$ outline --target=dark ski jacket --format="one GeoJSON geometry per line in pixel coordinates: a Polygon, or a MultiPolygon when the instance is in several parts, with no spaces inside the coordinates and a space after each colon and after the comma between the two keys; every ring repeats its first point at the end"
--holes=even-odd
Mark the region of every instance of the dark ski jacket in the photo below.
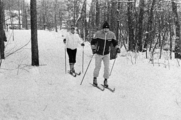
{"type": "Polygon", "coordinates": [[[104,30],[99,30],[101,31],[96,32],[94,37],[91,42],[91,46],[92,45],[96,46],[96,53],[100,55],[106,55],[110,53],[111,45],[112,43],[115,48],[118,44],[118,40],[117,42],[115,34],[111,31],[110,31],[106,34],[102,31],[104,30]]]}

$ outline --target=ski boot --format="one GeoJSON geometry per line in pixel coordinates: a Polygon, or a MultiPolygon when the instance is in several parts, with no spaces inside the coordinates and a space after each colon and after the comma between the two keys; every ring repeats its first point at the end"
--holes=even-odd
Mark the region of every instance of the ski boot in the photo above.
{"type": "Polygon", "coordinates": [[[97,78],[95,76],[93,79],[93,85],[95,86],[99,85],[97,83],[97,78]]]}
{"type": "Polygon", "coordinates": [[[106,80],[105,78],[104,83],[104,87],[107,88],[108,88],[107,78],[106,80]]]}
{"type": "Polygon", "coordinates": [[[68,73],[74,77],[76,77],[76,74],[71,70],[70,69],[68,73]]]}

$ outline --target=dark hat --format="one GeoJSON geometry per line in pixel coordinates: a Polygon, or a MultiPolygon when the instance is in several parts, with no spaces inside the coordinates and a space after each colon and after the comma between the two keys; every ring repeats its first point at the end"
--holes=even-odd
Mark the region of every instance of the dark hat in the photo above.
{"type": "Polygon", "coordinates": [[[71,29],[75,29],[75,26],[73,25],[71,25],[71,29]]]}
{"type": "Polygon", "coordinates": [[[109,28],[109,25],[107,21],[105,21],[103,25],[103,30],[105,28],[109,28]]]}

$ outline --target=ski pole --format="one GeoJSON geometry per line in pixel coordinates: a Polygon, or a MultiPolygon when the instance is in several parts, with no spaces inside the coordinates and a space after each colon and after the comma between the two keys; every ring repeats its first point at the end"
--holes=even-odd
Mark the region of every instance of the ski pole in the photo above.
{"type": "Polygon", "coordinates": [[[84,47],[83,45],[82,57],[82,73],[84,73],[84,47]]]}
{"type": "Polygon", "coordinates": [[[67,69],[66,68],[67,68],[66,63],[66,48],[65,46],[65,75],[67,73],[67,69]]]}
{"type": "Polygon", "coordinates": [[[90,60],[85,72],[81,82],[80,85],[82,85],[82,83],[86,74],[91,62],[94,55],[95,54],[93,54],[90,60]]]}
{"type": "Polygon", "coordinates": [[[112,71],[115,63],[116,61],[116,57],[115,59],[112,66],[109,76],[111,76],[112,71]]]}
{"type": "Polygon", "coordinates": [[[109,76],[111,76],[111,75],[114,65],[115,64],[118,53],[116,53],[116,57],[113,63],[109,76]]]}
{"type": "MultiPolygon", "coordinates": [[[[82,57],[82,73],[84,73],[84,46],[83,46],[82,57]]],[[[84,31],[84,35],[83,44],[85,43],[85,28],[84,31]]]]}

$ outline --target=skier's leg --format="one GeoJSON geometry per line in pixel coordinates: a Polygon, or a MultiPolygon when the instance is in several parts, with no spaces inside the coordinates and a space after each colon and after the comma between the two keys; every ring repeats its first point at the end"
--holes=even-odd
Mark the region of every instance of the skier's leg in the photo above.
{"type": "Polygon", "coordinates": [[[99,72],[101,67],[102,57],[104,56],[96,54],[95,55],[95,67],[93,75],[95,79],[96,78],[99,76],[99,72]]]}
{"type": "Polygon", "coordinates": [[[93,79],[93,85],[97,86],[97,78],[95,76],[93,79]]]}
{"type": "Polygon", "coordinates": [[[72,57],[73,69],[72,69],[74,73],[75,71],[74,66],[76,62],[76,57],[77,49],[73,50],[72,51],[72,57]]]}
{"type": "Polygon", "coordinates": [[[106,54],[103,58],[104,68],[104,75],[103,76],[105,80],[104,81],[104,85],[106,85],[108,87],[107,81],[109,77],[109,64],[110,58],[110,54],[107,55],[106,54]]]}
{"type": "Polygon", "coordinates": [[[72,57],[73,55],[71,54],[73,54],[71,49],[67,48],[67,51],[69,58],[70,71],[71,73],[73,69],[73,62],[72,57]]]}
{"type": "Polygon", "coordinates": [[[67,48],[67,52],[69,59],[69,63],[71,63],[71,49],[67,48]]]}
{"type": "Polygon", "coordinates": [[[70,63],[70,72],[73,73],[73,63],[70,63]]]}

